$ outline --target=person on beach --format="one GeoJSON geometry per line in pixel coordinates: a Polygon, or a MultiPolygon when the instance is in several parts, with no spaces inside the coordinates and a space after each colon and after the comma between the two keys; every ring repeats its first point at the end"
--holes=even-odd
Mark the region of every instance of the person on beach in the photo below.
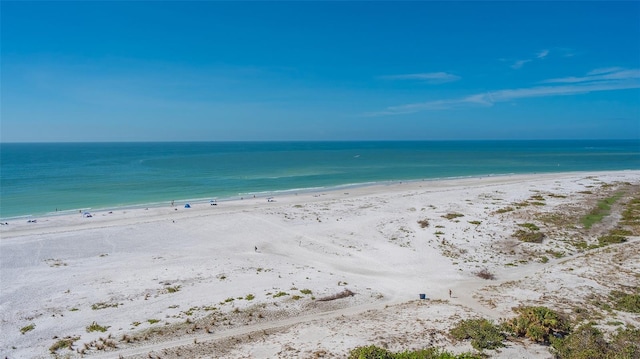
{"type": "Polygon", "coordinates": [[[449,289],[449,296],[451,299],[452,295],[452,291],[453,290],[449,289]]]}
{"type": "Polygon", "coordinates": [[[257,246],[254,246],[254,251],[257,252],[257,246]]]}

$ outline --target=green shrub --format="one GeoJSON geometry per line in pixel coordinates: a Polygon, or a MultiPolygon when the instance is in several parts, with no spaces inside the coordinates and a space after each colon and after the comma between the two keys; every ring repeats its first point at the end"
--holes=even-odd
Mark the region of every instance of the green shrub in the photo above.
{"type": "Polygon", "coordinates": [[[499,328],[489,321],[485,319],[469,319],[458,322],[456,326],[450,330],[450,334],[457,340],[462,340],[471,339],[471,344],[476,350],[489,349],[495,349],[504,346],[502,342],[504,337],[499,328]]]}
{"type": "Polygon", "coordinates": [[[245,299],[248,301],[250,301],[256,298],[255,297],[253,294],[248,294],[249,295],[246,295],[245,299]]]}
{"type": "Polygon", "coordinates": [[[363,347],[358,347],[351,350],[348,356],[348,359],[393,359],[393,354],[386,349],[380,348],[374,345],[363,347]]]}
{"type": "Polygon", "coordinates": [[[559,314],[552,310],[545,307],[519,307],[514,310],[520,315],[503,323],[503,328],[518,337],[526,337],[536,342],[549,343],[550,337],[554,335],[564,335],[568,333],[570,329],[569,322],[559,314]]]}
{"type": "Polygon", "coordinates": [[[628,329],[618,331],[613,337],[609,345],[610,352],[617,354],[619,358],[640,358],[640,328],[626,328],[628,329]]]}
{"type": "Polygon", "coordinates": [[[603,334],[591,324],[586,324],[581,326],[569,335],[564,338],[552,338],[552,348],[556,358],[561,359],[632,359],[640,358],[640,329],[632,328],[617,331],[609,343],[606,341],[603,334]]]}
{"type": "Polygon", "coordinates": [[[608,345],[602,333],[596,328],[588,324],[578,327],[573,333],[562,339],[552,338],[551,340],[553,351],[557,359],[594,359],[607,358],[608,345]]]}
{"type": "Polygon", "coordinates": [[[374,345],[369,345],[371,346],[359,347],[351,350],[348,355],[347,359],[481,359],[484,357],[470,353],[464,353],[456,355],[436,348],[430,348],[413,351],[406,351],[398,353],[394,353],[374,345]]]}

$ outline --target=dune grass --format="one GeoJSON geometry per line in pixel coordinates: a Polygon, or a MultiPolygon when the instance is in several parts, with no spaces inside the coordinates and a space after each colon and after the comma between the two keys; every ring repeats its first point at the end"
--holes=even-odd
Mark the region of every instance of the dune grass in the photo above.
{"type": "Polygon", "coordinates": [[[623,194],[622,192],[616,192],[613,196],[605,198],[599,201],[594,209],[591,210],[587,215],[582,218],[581,222],[585,229],[589,229],[595,224],[601,222],[603,218],[610,214],[611,206],[621,198],[623,194]]]}

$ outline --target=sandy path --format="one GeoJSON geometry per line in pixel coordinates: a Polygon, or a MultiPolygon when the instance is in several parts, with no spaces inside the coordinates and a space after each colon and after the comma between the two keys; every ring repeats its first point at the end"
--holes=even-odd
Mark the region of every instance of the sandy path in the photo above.
{"type": "Polygon", "coordinates": [[[115,353],[98,353],[90,355],[93,358],[104,358],[119,357],[129,357],[139,355],[145,355],[151,352],[156,352],[166,349],[190,345],[196,342],[201,344],[213,341],[222,340],[227,338],[275,329],[281,329],[301,323],[310,323],[321,320],[330,320],[335,317],[356,315],[365,311],[381,309],[388,305],[400,303],[399,301],[384,300],[384,301],[355,306],[324,312],[292,317],[287,319],[272,321],[206,334],[195,335],[163,342],[146,345],[138,347],[119,350],[115,353]]]}

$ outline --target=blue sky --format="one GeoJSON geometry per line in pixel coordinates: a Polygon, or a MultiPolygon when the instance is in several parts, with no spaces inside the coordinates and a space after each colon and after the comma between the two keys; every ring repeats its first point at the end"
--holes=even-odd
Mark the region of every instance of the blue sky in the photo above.
{"type": "Polygon", "coordinates": [[[207,1],[185,2],[49,2],[1,1],[1,114],[0,139],[4,142],[117,141],[334,140],[567,139],[591,139],[640,138],[640,2],[211,2],[207,1]]]}

